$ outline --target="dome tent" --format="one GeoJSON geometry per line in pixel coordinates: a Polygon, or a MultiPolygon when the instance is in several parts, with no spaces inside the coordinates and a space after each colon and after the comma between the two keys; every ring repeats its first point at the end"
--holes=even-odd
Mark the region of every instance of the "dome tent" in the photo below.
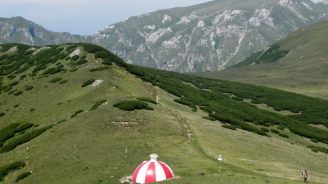
{"type": "Polygon", "coordinates": [[[162,162],[157,160],[158,156],[157,154],[152,154],[149,161],[145,161],[136,168],[133,174],[132,178],[132,182],[136,184],[145,184],[157,182],[166,180],[171,179],[174,177],[173,171],[171,169],[168,165],[162,162]]]}

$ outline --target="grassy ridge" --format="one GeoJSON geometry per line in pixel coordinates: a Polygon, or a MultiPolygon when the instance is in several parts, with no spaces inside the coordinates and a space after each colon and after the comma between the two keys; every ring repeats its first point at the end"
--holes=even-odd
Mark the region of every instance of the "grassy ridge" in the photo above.
{"type": "Polygon", "coordinates": [[[277,125],[288,128],[292,132],[305,137],[322,142],[328,143],[328,135],[327,131],[317,128],[309,126],[308,124],[322,124],[328,127],[328,101],[317,99],[273,89],[226,81],[203,78],[171,72],[164,71],[135,66],[126,64],[123,60],[102,48],[102,47],[86,44],[82,44],[83,48],[87,51],[107,60],[113,61],[118,65],[125,68],[131,73],[135,74],[143,80],[153,84],[180,98],[176,101],[196,109],[196,106],[209,113],[209,116],[213,118],[235,126],[235,127],[254,132],[261,135],[266,135],[267,133],[254,125],[270,126],[277,125]],[[291,110],[289,111],[301,114],[286,117],[269,112],[230,98],[226,93],[229,93],[244,99],[249,99],[267,104],[278,111],[283,110],[291,110]]]}
{"type": "MultiPolygon", "coordinates": [[[[325,148],[325,144],[319,142],[315,144],[288,131],[286,126],[271,124],[262,125],[250,118],[261,115],[266,120],[271,121],[288,118],[297,121],[291,116],[282,115],[258,108],[249,103],[244,102],[245,97],[233,96],[217,84],[223,85],[225,81],[206,79],[173,73],[154,70],[125,64],[121,59],[104,50],[100,47],[82,44],[60,46],[65,57],[52,64],[47,64],[45,69],[38,71],[34,77],[30,75],[36,65],[33,65],[26,71],[15,76],[7,75],[1,77],[3,87],[15,81],[11,90],[0,95],[0,110],[7,113],[1,119],[1,128],[19,120],[40,123],[41,128],[53,124],[53,129],[28,142],[29,150],[24,146],[18,146],[10,152],[0,154],[1,165],[6,165],[15,160],[24,160],[28,156],[28,167],[35,173],[18,182],[23,183],[118,183],[119,179],[130,174],[141,161],[146,160],[149,153],[158,153],[163,161],[167,162],[181,178],[167,183],[212,183],[219,180],[223,183],[238,183],[242,180],[245,184],[264,183],[299,183],[294,180],[299,168],[304,167],[296,159],[288,155],[305,155],[304,161],[313,173],[313,177],[319,182],[325,181],[325,166],[322,161],[327,158],[325,154],[312,152],[307,146],[311,144],[325,148]],[[144,110],[125,111],[115,108],[112,104],[134,100],[136,104],[146,103],[155,110],[151,111],[144,110]],[[88,63],[72,66],[68,50],[72,51],[81,48],[80,57],[86,56],[88,63]],[[236,131],[222,128],[222,123],[205,120],[203,116],[214,121],[220,114],[234,125],[223,121],[225,127],[230,127],[236,131]],[[43,71],[63,64],[63,70],[56,74],[43,75],[43,71]],[[102,80],[102,84],[85,87],[80,86],[89,79],[102,80]],[[226,159],[221,171],[215,158],[220,152],[226,159]],[[13,90],[21,91],[28,86],[34,87],[17,97],[8,93],[13,90]],[[90,69],[102,67],[104,59],[113,63],[105,70],[90,71],[90,69]],[[65,84],[48,82],[57,77],[67,80],[65,84]],[[250,165],[240,159],[248,159],[258,164],[250,165]],[[289,139],[280,137],[279,133],[289,136],[289,139]],[[159,99],[159,104],[155,106],[153,99],[159,99]],[[276,163],[281,163],[281,167],[271,167],[276,163]],[[95,53],[101,53],[98,58],[94,59],[95,53]],[[93,53],[85,53],[89,49],[93,49],[93,53]],[[270,173],[278,173],[277,177],[273,177],[270,173]],[[245,129],[252,132],[243,131],[237,129],[245,129]],[[272,131],[278,129],[278,134],[272,131]],[[292,171],[285,175],[285,171],[292,171]],[[178,100],[181,104],[173,102],[178,100]]],[[[4,184],[14,183],[23,171],[11,172],[5,177],[4,184]]],[[[301,120],[301,130],[308,124],[301,120]]],[[[233,84],[227,83],[232,89],[240,83],[233,84]]],[[[290,113],[298,117],[302,113],[290,113]]],[[[17,138],[22,134],[17,134],[12,138],[17,138]]],[[[33,57],[38,58],[36,53],[33,57]]]]}

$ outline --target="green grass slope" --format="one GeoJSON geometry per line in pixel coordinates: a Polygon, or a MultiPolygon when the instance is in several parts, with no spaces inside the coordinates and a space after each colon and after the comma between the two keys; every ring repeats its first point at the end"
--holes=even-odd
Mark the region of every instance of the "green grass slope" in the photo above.
{"type": "Polygon", "coordinates": [[[42,47],[32,47],[15,44],[0,45],[0,144],[0,183],[40,183],[99,184],[118,183],[121,178],[132,174],[133,170],[152,153],[160,154],[160,159],[169,164],[178,178],[165,183],[234,183],[252,184],[272,183],[277,184],[286,183],[301,183],[300,170],[306,168],[310,171],[311,182],[324,184],[328,179],[327,164],[328,119],[327,115],[328,105],[327,101],[267,88],[191,76],[151,69],[125,64],[121,59],[100,47],[86,44],[72,44],[42,47]],[[215,158],[220,154],[224,156],[224,161],[221,165],[215,158]]]}
{"type": "Polygon", "coordinates": [[[206,73],[200,74],[203,76],[224,79],[260,85],[272,87],[312,96],[328,99],[328,75],[327,71],[328,61],[328,39],[327,35],[328,27],[328,23],[324,22],[304,29],[301,29],[287,37],[287,38],[276,43],[266,50],[254,54],[248,59],[232,68],[222,72],[206,73]]]}

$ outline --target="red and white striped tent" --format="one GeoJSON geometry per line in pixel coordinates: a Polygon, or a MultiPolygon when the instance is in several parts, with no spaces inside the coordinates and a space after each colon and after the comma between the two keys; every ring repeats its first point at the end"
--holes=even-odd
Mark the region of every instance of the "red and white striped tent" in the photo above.
{"type": "Polygon", "coordinates": [[[174,176],[173,172],[170,167],[166,164],[162,162],[157,160],[158,156],[159,155],[153,154],[152,154],[149,161],[145,161],[137,167],[133,174],[132,178],[132,182],[134,183],[141,184],[145,184],[163,181],[165,180],[172,179],[174,176]]]}

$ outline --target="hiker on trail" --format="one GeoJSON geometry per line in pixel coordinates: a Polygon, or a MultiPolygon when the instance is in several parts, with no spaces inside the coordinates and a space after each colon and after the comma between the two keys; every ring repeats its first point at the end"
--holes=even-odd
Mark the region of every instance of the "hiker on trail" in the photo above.
{"type": "Polygon", "coordinates": [[[302,175],[304,179],[304,183],[306,183],[308,179],[308,173],[306,169],[302,172],[302,175]]]}

